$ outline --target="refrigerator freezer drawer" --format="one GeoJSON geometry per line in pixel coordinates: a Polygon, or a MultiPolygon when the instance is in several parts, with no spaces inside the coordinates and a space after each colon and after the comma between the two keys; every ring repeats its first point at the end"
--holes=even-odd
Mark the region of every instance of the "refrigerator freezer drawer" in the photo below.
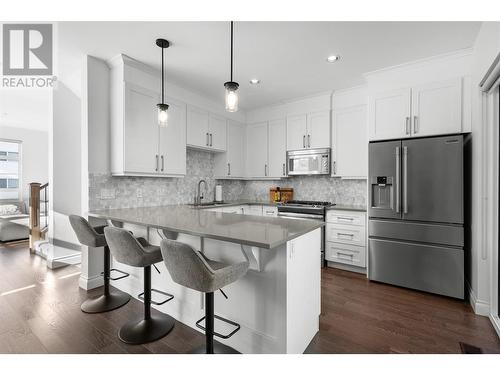
{"type": "Polygon", "coordinates": [[[464,295],[464,250],[429,245],[408,243],[388,240],[369,239],[369,279],[400,286],[448,296],[463,299],[464,295]]]}
{"type": "Polygon", "coordinates": [[[434,224],[389,220],[369,219],[369,237],[380,237],[399,240],[421,242],[460,247],[464,247],[464,226],[456,225],[434,224]]]}

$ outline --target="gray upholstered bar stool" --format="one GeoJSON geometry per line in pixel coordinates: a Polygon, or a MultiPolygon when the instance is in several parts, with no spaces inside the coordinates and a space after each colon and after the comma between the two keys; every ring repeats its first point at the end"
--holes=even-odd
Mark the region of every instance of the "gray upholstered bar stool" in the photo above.
{"type": "Polygon", "coordinates": [[[174,296],[151,288],[151,266],[162,261],[162,255],[159,246],[150,245],[144,238],[136,238],[128,231],[124,229],[113,227],[106,227],[104,230],[111,252],[116,260],[121,263],[136,267],[140,267],[144,269],[144,292],[138,297],[144,301],[144,314],[143,318],[127,323],[119,329],[119,338],[124,342],[130,344],[142,344],[154,341],[165,336],[174,328],[175,321],[170,315],[159,313],[151,314],[151,303],[161,305],[171,300],[174,296]],[[163,302],[156,302],[152,301],[151,294],[152,290],[168,296],[163,302]]]}
{"type": "Polygon", "coordinates": [[[130,299],[129,295],[120,291],[110,291],[110,280],[117,280],[129,276],[129,274],[122,271],[110,268],[110,252],[104,233],[104,226],[92,227],[86,219],[77,215],[70,215],[69,218],[70,223],[80,243],[90,247],[104,247],[104,270],[103,274],[104,280],[104,294],[96,298],[88,299],[81,304],[81,311],[88,313],[100,313],[116,309],[126,304],[130,299]],[[111,270],[119,272],[122,276],[114,278],[110,276],[111,270]]]}
{"type": "Polygon", "coordinates": [[[205,293],[205,326],[204,328],[199,325],[203,318],[197,322],[197,326],[205,330],[206,342],[206,346],[196,349],[191,353],[222,354],[232,354],[239,353],[234,349],[221,343],[214,341],[214,335],[223,338],[228,338],[238,331],[241,326],[233,322],[215,315],[214,310],[214,292],[236,281],[245,275],[249,267],[249,260],[243,250],[242,251],[245,261],[234,264],[227,264],[211,260],[187,244],[168,239],[163,239],[160,245],[164,262],[174,282],[191,289],[205,293]],[[225,336],[214,332],[214,317],[237,327],[231,333],[225,336]]]}

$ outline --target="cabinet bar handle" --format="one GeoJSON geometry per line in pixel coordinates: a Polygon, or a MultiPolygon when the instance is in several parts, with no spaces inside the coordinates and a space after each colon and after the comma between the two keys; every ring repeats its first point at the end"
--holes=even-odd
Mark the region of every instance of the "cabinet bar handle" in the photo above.
{"type": "Polygon", "coordinates": [[[354,219],[355,218],[347,217],[338,216],[339,221],[340,220],[344,220],[353,221],[354,219]]]}
{"type": "Polygon", "coordinates": [[[396,176],[396,184],[395,189],[396,201],[395,205],[396,210],[396,214],[400,212],[400,187],[401,183],[400,178],[400,149],[399,145],[396,149],[395,162],[396,160],[396,172],[395,170],[396,176]]]}
{"type": "Polygon", "coordinates": [[[158,171],[159,160],[159,156],[158,153],[155,157],[156,162],[155,171],[158,171]]]}
{"type": "Polygon", "coordinates": [[[268,168],[267,164],[265,164],[265,176],[269,175],[267,173],[267,168],[268,168]]]}
{"type": "Polygon", "coordinates": [[[165,156],[161,155],[161,170],[163,173],[164,169],[164,157],[165,156]]]}
{"type": "Polygon", "coordinates": [[[414,119],[414,127],[413,127],[415,135],[419,130],[418,118],[415,114],[414,119]]]}
{"type": "Polygon", "coordinates": [[[306,136],[304,134],[303,139],[303,148],[306,148],[305,140],[306,136]]]}
{"type": "Polygon", "coordinates": [[[231,175],[230,163],[227,164],[228,168],[228,175],[231,175]]]}
{"type": "Polygon", "coordinates": [[[408,115],[406,118],[405,129],[406,136],[407,135],[411,134],[410,133],[410,118],[408,115]]]}
{"type": "Polygon", "coordinates": [[[337,252],[338,255],[342,256],[346,256],[352,258],[354,257],[354,254],[350,254],[341,252],[337,252]]]}
{"type": "Polygon", "coordinates": [[[348,233],[343,233],[339,232],[338,231],[337,236],[345,236],[354,237],[354,234],[348,233]]]}
{"type": "Polygon", "coordinates": [[[210,145],[212,148],[212,133],[210,133],[210,145]]]}
{"type": "Polygon", "coordinates": [[[283,176],[285,176],[286,175],[285,164],[284,162],[282,166],[283,172],[283,176]]]}
{"type": "Polygon", "coordinates": [[[408,174],[407,170],[408,158],[408,150],[407,146],[404,146],[403,149],[403,213],[406,214],[408,213],[408,204],[407,200],[408,196],[408,174]]]}
{"type": "Polygon", "coordinates": [[[308,135],[308,146],[310,149],[311,145],[310,138],[311,138],[309,133],[308,135]]]}
{"type": "Polygon", "coordinates": [[[207,131],[206,136],[206,146],[209,146],[209,134],[207,131]]]}
{"type": "Polygon", "coordinates": [[[336,169],[336,161],[333,161],[333,174],[336,175],[337,174],[336,169]]]}

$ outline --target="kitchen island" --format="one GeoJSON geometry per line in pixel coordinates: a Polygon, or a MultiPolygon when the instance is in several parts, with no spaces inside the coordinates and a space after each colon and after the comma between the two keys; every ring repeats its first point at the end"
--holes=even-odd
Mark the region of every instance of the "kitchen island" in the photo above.
{"type": "MultiPolygon", "coordinates": [[[[197,209],[187,206],[164,206],[102,210],[89,212],[90,217],[122,223],[137,236],[145,236],[152,244],[159,244],[161,238],[157,231],[164,229],[180,233],[178,239],[203,252],[210,258],[227,262],[241,261],[245,252],[250,260],[250,268],[246,276],[223,289],[228,299],[220,293],[215,293],[215,304],[216,314],[239,323],[242,329],[224,343],[244,353],[302,353],[319,329],[320,301],[321,232],[322,222],[303,220],[236,214],[197,209]]],[[[194,328],[196,322],[204,313],[202,294],[176,284],[171,279],[163,263],[157,265],[161,273],[153,273],[152,287],[172,294],[176,297],[168,303],[155,308],[194,328]]],[[[131,277],[112,282],[113,286],[136,297],[142,290],[142,270],[114,262],[113,266],[130,273],[131,277]]],[[[231,328],[216,320],[215,330],[225,335],[231,328]]]]}

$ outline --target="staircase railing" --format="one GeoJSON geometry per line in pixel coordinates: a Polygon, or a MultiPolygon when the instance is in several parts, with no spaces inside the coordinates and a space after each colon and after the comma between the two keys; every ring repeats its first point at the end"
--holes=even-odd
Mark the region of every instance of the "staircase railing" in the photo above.
{"type": "Polygon", "coordinates": [[[44,239],[48,229],[48,216],[49,204],[48,183],[43,184],[37,183],[30,183],[29,212],[29,226],[30,230],[29,241],[30,252],[35,252],[34,246],[35,242],[44,239]]]}

